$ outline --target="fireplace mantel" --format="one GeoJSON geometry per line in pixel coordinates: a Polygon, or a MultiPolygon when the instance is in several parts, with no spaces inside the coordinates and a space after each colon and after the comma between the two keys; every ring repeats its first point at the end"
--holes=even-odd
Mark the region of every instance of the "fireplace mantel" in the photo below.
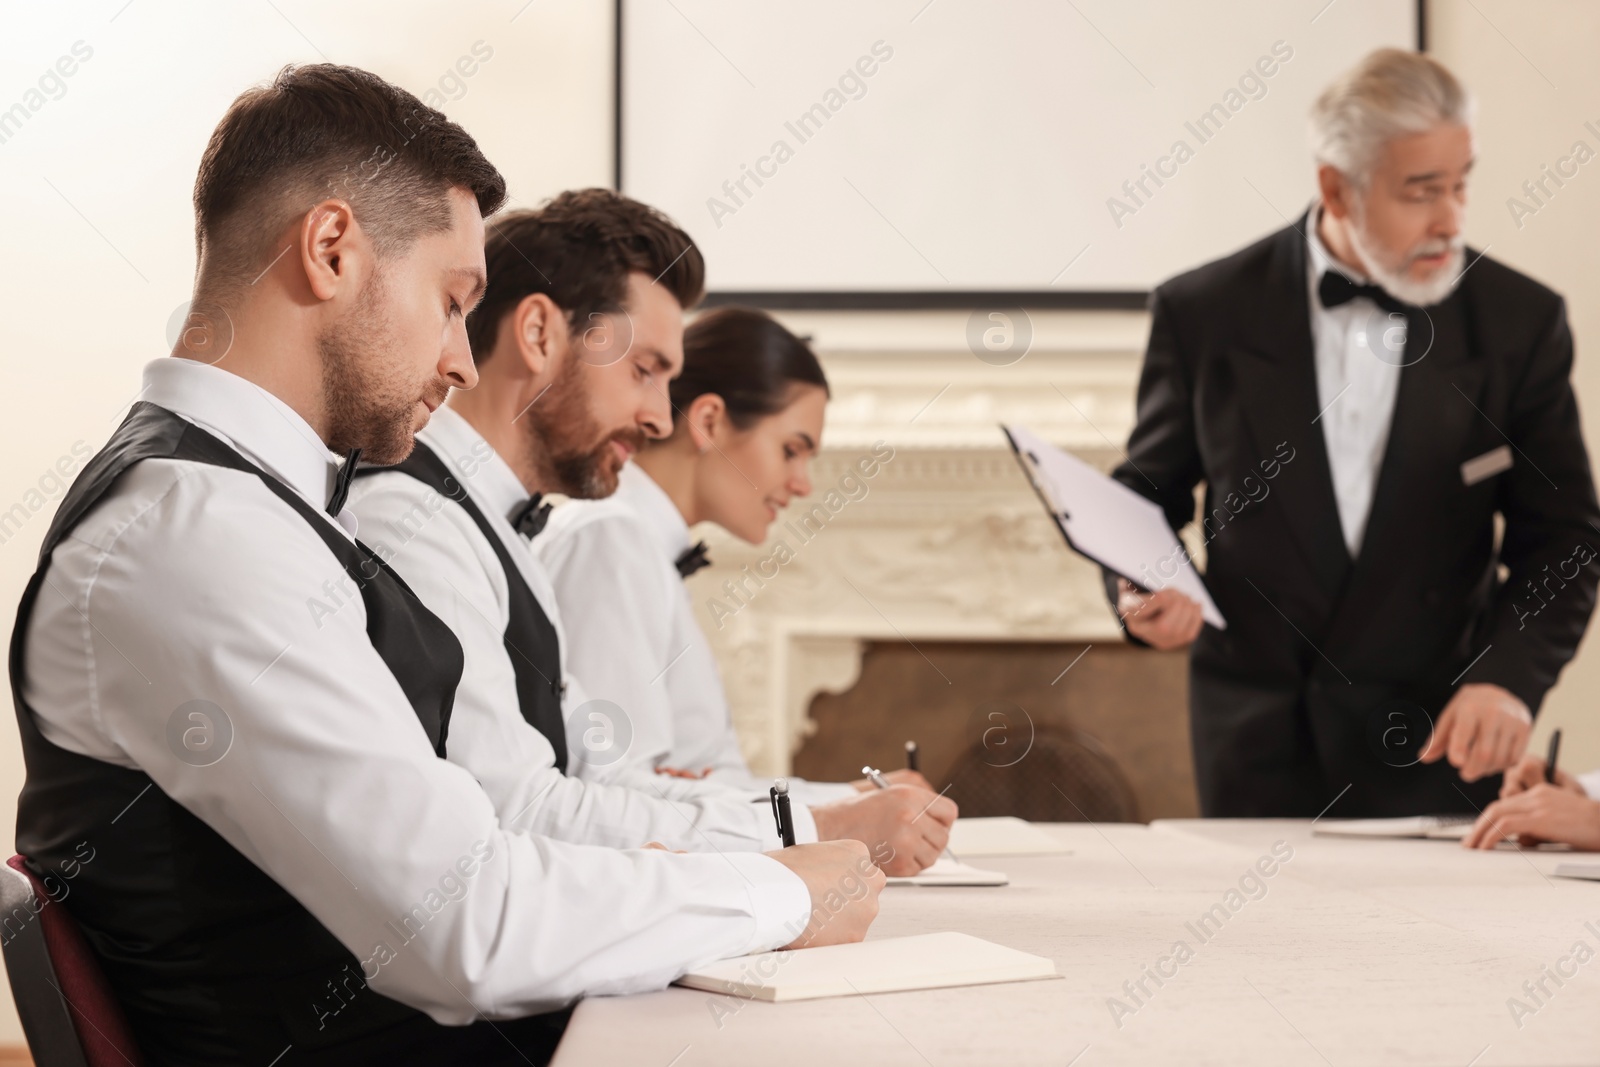
{"type": "Polygon", "coordinates": [[[719,661],[745,752],[757,773],[786,774],[793,751],[814,727],[806,713],[816,694],[848,690],[859,674],[865,642],[876,639],[922,642],[961,640],[1096,642],[1120,639],[1104,598],[1097,569],[1068,550],[1040,506],[997,426],[1018,422],[1106,469],[1118,461],[1133,421],[1135,385],[1149,320],[1139,312],[1035,312],[1028,316],[1029,349],[1012,363],[1009,353],[976,355],[967,341],[973,316],[963,311],[909,315],[881,313],[788,313],[781,316],[790,328],[811,338],[826,367],[832,389],[822,453],[813,466],[814,494],[789,506],[762,547],[749,546],[712,527],[702,530],[713,562],[688,585],[719,661]]]}

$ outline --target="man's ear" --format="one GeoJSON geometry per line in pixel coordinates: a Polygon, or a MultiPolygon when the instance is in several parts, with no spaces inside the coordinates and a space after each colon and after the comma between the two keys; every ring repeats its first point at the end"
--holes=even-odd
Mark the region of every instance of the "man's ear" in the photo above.
{"type": "Polygon", "coordinates": [[[517,356],[527,368],[530,376],[537,379],[547,374],[568,344],[566,317],[555,303],[545,294],[535,293],[523,298],[515,308],[511,320],[512,338],[517,356]]]}
{"type": "Polygon", "coordinates": [[[315,205],[302,218],[296,234],[300,248],[301,262],[312,294],[319,300],[329,300],[336,296],[342,287],[348,288],[357,270],[357,262],[367,251],[359,237],[360,231],[349,203],[339,199],[329,199],[315,205]]]}
{"type": "Polygon", "coordinates": [[[685,413],[685,423],[689,430],[691,440],[698,452],[706,452],[723,436],[731,425],[726,416],[726,404],[722,397],[714,393],[704,393],[694,399],[685,413]]]}
{"type": "Polygon", "coordinates": [[[1317,176],[1320,194],[1324,206],[1331,216],[1341,221],[1349,217],[1352,209],[1353,186],[1346,176],[1337,168],[1327,164],[1318,166],[1317,176]]]}

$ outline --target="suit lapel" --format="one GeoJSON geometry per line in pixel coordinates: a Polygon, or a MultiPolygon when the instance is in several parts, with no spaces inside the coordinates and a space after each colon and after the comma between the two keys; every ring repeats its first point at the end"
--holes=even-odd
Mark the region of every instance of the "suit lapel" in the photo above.
{"type": "Polygon", "coordinates": [[[1294,458],[1285,465],[1273,489],[1282,513],[1321,590],[1330,601],[1339,595],[1351,562],[1343,539],[1322,427],[1310,319],[1305,232],[1309,217],[1303,215],[1296,226],[1280,232],[1264,289],[1258,296],[1263,313],[1253,318],[1257,328],[1238,353],[1235,362],[1245,417],[1256,452],[1268,457],[1285,441],[1294,449],[1294,458]]]}

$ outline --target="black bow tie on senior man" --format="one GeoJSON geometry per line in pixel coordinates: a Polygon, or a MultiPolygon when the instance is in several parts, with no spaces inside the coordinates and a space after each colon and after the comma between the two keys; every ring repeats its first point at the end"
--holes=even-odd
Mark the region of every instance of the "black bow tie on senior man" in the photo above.
{"type": "Polygon", "coordinates": [[[518,533],[530,539],[535,537],[545,528],[553,504],[543,501],[543,493],[536,493],[512,511],[508,517],[511,524],[518,533]]]}
{"type": "Polygon", "coordinates": [[[675,566],[681,578],[687,578],[699,570],[710,565],[710,561],[707,554],[709,548],[703,540],[683,551],[675,560],[675,566]]]}
{"type": "Polygon", "coordinates": [[[1398,300],[1378,285],[1357,283],[1334,269],[1323,272],[1319,282],[1318,293],[1320,301],[1325,308],[1332,309],[1360,297],[1368,298],[1386,311],[1402,313],[1409,311],[1410,306],[1398,300]]]}

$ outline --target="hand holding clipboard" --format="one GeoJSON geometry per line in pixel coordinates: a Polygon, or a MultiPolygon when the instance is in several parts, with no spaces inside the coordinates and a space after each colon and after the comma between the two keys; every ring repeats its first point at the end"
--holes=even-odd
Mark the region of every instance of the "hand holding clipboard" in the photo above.
{"type": "Polygon", "coordinates": [[[1139,586],[1150,591],[1171,587],[1200,603],[1205,621],[1219,630],[1227,627],[1224,619],[1159,506],[1022,427],[1002,426],[1020,464],[1071,549],[1139,586]]]}

